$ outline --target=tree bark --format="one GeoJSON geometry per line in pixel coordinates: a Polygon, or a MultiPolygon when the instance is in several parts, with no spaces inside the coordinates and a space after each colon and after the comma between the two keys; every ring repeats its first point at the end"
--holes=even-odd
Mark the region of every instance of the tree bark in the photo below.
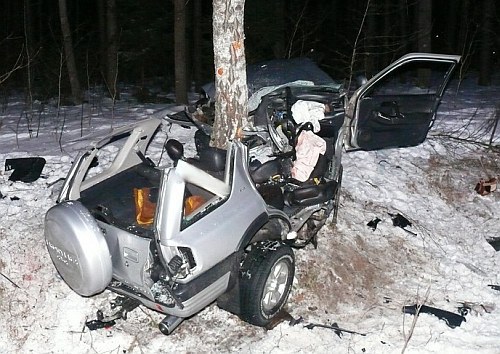
{"type": "Polygon", "coordinates": [[[368,8],[366,18],[366,29],[364,32],[363,50],[364,52],[364,73],[367,78],[371,78],[375,74],[377,70],[376,66],[377,50],[377,46],[375,42],[375,38],[377,37],[377,28],[376,24],[377,14],[376,5],[372,4],[367,4],[368,8]]]}
{"type": "Polygon", "coordinates": [[[174,42],[175,52],[174,56],[175,66],[175,87],[176,103],[181,104],[188,104],[187,90],[188,86],[187,83],[186,60],[186,56],[187,52],[186,47],[186,4],[185,0],[174,0],[174,42]]]}
{"type": "Polygon", "coordinates": [[[447,51],[453,53],[458,53],[457,46],[457,40],[459,32],[457,29],[461,27],[457,25],[457,21],[459,16],[460,4],[463,1],[459,1],[453,5],[448,7],[446,19],[446,28],[444,36],[445,36],[446,43],[448,46],[447,51]]]}
{"type": "Polygon", "coordinates": [[[410,51],[409,48],[410,37],[409,34],[409,8],[406,0],[399,0],[398,3],[399,20],[399,24],[400,28],[399,27],[401,41],[400,50],[399,56],[406,54],[410,51]]]}
{"type": "MultiPolygon", "coordinates": [[[[458,37],[457,42],[458,40],[457,49],[458,47],[457,53],[464,55],[471,54],[466,52],[471,39],[473,36],[473,26],[471,25],[470,12],[471,12],[470,5],[470,0],[462,0],[461,4],[460,15],[460,23],[458,37]]],[[[467,58],[463,57],[461,61],[465,61],[467,58]]]]}
{"type": "Polygon", "coordinates": [[[107,71],[107,39],[106,31],[107,33],[106,20],[106,9],[105,0],[97,0],[97,10],[98,22],[99,44],[99,58],[100,74],[104,76],[107,71]]]}
{"type": "Polygon", "coordinates": [[[418,25],[418,51],[421,52],[430,53],[432,48],[431,49],[432,29],[432,0],[419,0],[418,7],[417,19],[418,25]]]}
{"type": "Polygon", "coordinates": [[[63,44],[65,55],[65,60],[69,78],[71,89],[72,95],[72,99],[74,104],[78,104],[82,102],[82,94],[80,86],[74,53],[73,48],[70,26],[67,15],[66,0],[58,0],[60,16],[61,29],[63,37],[63,44]]]}
{"type": "Polygon", "coordinates": [[[248,92],[246,76],[246,63],[244,41],[244,0],[213,0],[213,34],[216,94],[215,113],[215,118],[211,140],[211,145],[220,148],[226,148],[228,141],[237,138],[240,129],[250,124],[248,116],[248,92]]]}
{"type": "Polygon", "coordinates": [[[493,28],[493,24],[495,13],[495,0],[483,0],[484,9],[482,13],[481,44],[480,49],[480,67],[478,85],[487,86],[491,85],[492,57],[492,46],[494,33],[493,28]]]}
{"type": "MultiPolygon", "coordinates": [[[[417,24],[418,36],[418,52],[430,53],[432,48],[431,49],[432,31],[432,0],[420,0],[418,4],[417,24]]],[[[418,70],[418,83],[420,87],[427,87],[430,80],[431,70],[423,68],[418,70]]]]}
{"type": "Polygon", "coordinates": [[[119,91],[117,86],[118,80],[118,31],[116,9],[116,0],[106,0],[106,20],[107,28],[106,32],[107,36],[107,59],[106,82],[110,96],[114,99],[120,99],[119,91]]]}
{"type": "Polygon", "coordinates": [[[26,77],[26,86],[27,90],[26,101],[29,106],[29,109],[32,110],[33,106],[33,69],[31,64],[32,60],[31,55],[32,55],[33,41],[33,30],[31,5],[29,1],[25,0],[24,3],[24,37],[25,53],[27,62],[26,69],[27,76],[26,77]]]}
{"type": "Polygon", "coordinates": [[[275,0],[275,24],[276,30],[275,42],[273,47],[273,51],[274,57],[280,59],[285,57],[286,53],[286,7],[285,0],[275,0]]]}
{"type": "Polygon", "coordinates": [[[203,53],[202,38],[202,7],[201,0],[194,0],[193,21],[193,77],[196,85],[196,89],[199,90],[201,86],[202,78],[202,57],[201,53],[203,53]]]}

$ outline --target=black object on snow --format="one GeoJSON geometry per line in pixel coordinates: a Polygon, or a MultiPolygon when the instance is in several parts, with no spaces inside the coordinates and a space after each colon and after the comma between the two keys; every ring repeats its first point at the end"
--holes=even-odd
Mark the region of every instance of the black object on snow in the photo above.
{"type": "Polygon", "coordinates": [[[394,226],[404,228],[407,226],[412,226],[411,222],[406,218],[399,213],[397,214],[388,214],[391,216],[393,223],[394,226]]]}
{"type": "Polygon", "coordinates": [[[393,226],[402,228],[403,230],[412,235],[416,236],[416,233],[412,232],[404,228],[408,226],[412,227],[412,223],[405,217],[399,213],[398,214],[394,214],[388,213],[390,216],[392,220],[393,224],[393,226]]]}
{"type": "Polygon", "coordinates": [[[378,223],[382,220],[377,217],[374,219],[373,219],[367,223],[367,226],[371,228],[374,232],[376,230],[378,223]]]}
{"type": "Polygon", "coordinates": [[[366,333],[362,333],[355,331],[349,330],[339,327],[337,323],[336,322],[331,325],[318,324],[312,323],[305,325],[304,327],[308,329],[312,329],[315,327],[325,328],[334,330],[335,335],[336,334],[341,338],[343,332],[347,333],[360,335],[362,336],[366,336],[366,333]]]}
{"type": "Polygon", "coordinates": [[[491,284],[487,285],[492,288],[494,290],[500,291],[500,285],[491,284]]]}
{"type": "Polygon", "coordinates": [[[91,331],[104,328],[109,328],[115,325],[116,323],[114,320],[108,321],[94,320],[90,320],[92,321],[87,321],[85,322],[85,326],[91,331]]]}
{"type": "Polygon", "coordinates": [[[461,315],[444,310],[424,305],[420,306],[416,305],[403,306],[403,313],[415,315],[418,313],[426,313],[434,315],[440,319],[445,321],[450,328],[454,328],[460,326],[462,322],[466,321],[465,317],[461,315]]]}
{"type": "Polygon", "coordinates": [[[111,327],[116,324],[115,320],[120,319],[127,320],[127,314],[134,309],[139,306],[140,303],[134,299],[122,296],[119,296],[110,302],[112,314],[105,316],[102,310],[97,310],[97,319],[88,321],[85,322],[85,326],[91,331],[99,329],[111,327]]]}
{"type": "Polygon", "coordinates": [[[495,250],[496,251],[500,251],[500,239],[496,238],[498,239],[488,240],[488,242],[495,250]]]}
{"type": "Polygon", "coordinates": [[[9,179],[11,181],[19,181],[29,183],[36,181],[40,176],[43,168],[46,162],[45,158],[39,157],[30,157],[26,158],[21,158],[7,159],[5,163],[5,171],[14,170],[9,179]]]}
{"type": "Polygon", "coordinates": [[[279,324],[285,321],[288,321],[290,326],[294,326],[302,322],[303,322],[303,318],[300,315],[298,318],[294,318],[289,312],[284,309],[282,309],[273,319],[269,324],[265,326],[266,329],[271,330],[277,326],[279,324]]]}

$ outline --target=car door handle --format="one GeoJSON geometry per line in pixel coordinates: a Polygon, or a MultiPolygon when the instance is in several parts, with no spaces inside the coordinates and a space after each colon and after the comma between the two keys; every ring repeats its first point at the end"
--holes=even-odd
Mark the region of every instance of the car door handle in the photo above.
{"type": "Polygon", "coordinates": [[[381,119],[391,123],[391,124],[395,124],[399,121],[405,117],[401,114],[401,113],[397,115],[388,115],[384,113],[380,112],[377,112],[377,117],[381,119]]]}

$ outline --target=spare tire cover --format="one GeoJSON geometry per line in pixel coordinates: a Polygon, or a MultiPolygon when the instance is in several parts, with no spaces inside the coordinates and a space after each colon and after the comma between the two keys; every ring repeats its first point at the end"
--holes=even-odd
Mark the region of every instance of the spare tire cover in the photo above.
{"type": "Polygon", "coordinates": [[[45,242],[51,258],[56,268],[66,283],[77,293],[83,296],[90,296],[102,292],[110,282],[112,278],[112,264],[111,257],[107,243],[96,221],[87,209],[79,201],[65,201],[49,209],[45,217],[45,242]]]}

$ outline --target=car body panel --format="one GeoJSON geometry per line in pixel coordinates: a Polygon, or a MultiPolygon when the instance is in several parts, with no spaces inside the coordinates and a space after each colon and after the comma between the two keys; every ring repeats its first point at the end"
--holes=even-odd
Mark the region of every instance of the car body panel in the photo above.
{"type": "Polygon", "coordinates": [[[113,278],[140,293],[152,299],[151,290],[152,282],[148,277],[148,273],[152,267],[150,253],[152,240],[147,238],[141,237],[104,222],[97,220],[98,224],[108,245],[112,260],[113,278]]]}
{"type": "Polygon", "coordinates": [[[417,145],[424,141],[434,121],[437,109],[448,81],[454,69],[460,60],[460,56],[423,53],[412,53],[402,57],[377,74],[353,94],[347,106],[345,117],[346,134],[344,143],[347,150],[357,149],[368,150],[374,150],[392,147],[404,147],[417,145]]]}
{"type": "MultiPolygon", "coordinates": [[[[172,259],[171,248],[190,247],[197,264],[184,279],[179,279],[180,283],[189,282],[224,259],[228,255],[237,251],[242,236],[246,230],[252,227],[253,221],[263,214],[267,214],[267,208],[266,204],[249,178],[246,146],[239,142],[233,142],[227,157],[225,177],[225,184],[229,187],[227,192],[220,196],[216,196],[191,217],[185,218],[182,214],[182,206],[178,201],[185,188],[186,182],[192,182],[197,173],[196,181],[198,186],[208,190],[216,185],[210,186],[210,179],[199,178],[207,173],[183,161],[179,161],[175,170],[170,170],[166,175],[160,195],[161,203],[158,210],[157,228],[159,237],[159,243],[165,258],[172,259]],[[210,252],[205,251],[210,248],[210,252]],[[185,171],[189,169],[194,171],[185,171]]],[[[217,193],[220,188],[212,188],[213,192],[217,193]]]]}
{"type": "Polygon", "coordinates": [[[114,129],[110,134],[92,144],[89,149],[80,154],[72,166],[59,195],[58,202],[65,200],[77,200],[80,196],[80,191],[84,190],[105,180],[129,168],[142,162],[140,155],[144,156],[147,147],[154,133],[161,124],[161,120],[154,118],[150,118],[134,124],[114,129]],[[100,149],[121,138],[126,138],[124,144],[115,157],[110,166],[100,173],[88,178],[87,174],[100,149]]]}

